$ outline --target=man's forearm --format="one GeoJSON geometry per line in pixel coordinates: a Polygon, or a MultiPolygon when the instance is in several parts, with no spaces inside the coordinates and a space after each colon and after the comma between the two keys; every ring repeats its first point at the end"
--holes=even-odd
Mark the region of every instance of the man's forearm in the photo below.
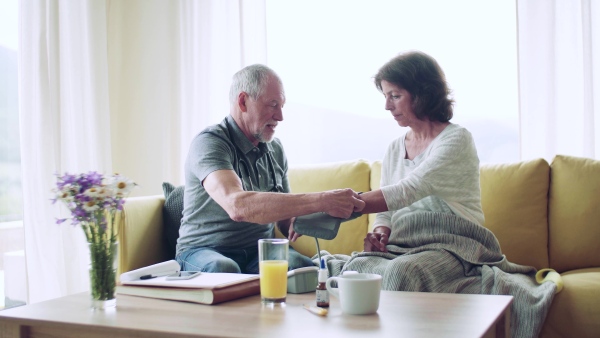
{"type": "Polygon", "coordinates": [[[240,222],[248,222],[260,224],[265,224],[288,219],[297,216],[305,215],[321,211],[323,211],[323,205],[321,193],[299,194],[287,194],[264,192],[250,192],[244,191],[231,196],[231,205],[229,209],[225,208],[233,220],[240,222]]]}
{"type": "Polygon", "coordinates": [[[257,192],[248,192],[244,191],[231,194],[228,196],[225,209],[233,220],[264,224],[299,216],[320,212],[324,212],[334,217],[347,218],[355,211],[361,211],[364,206],[364,202],[358,198],[358,194],[350,189],[339,189],[314,193],[299,194],[281,193],[257,192]]]}
{"type": "Polygon", "coordinates": [[[264,192],[245,191],[238,176],[231,170],[219,170],[208,175],[202,183],[209,194],[227,213],[232,220],[240,222],[248,222],[260,224],[266,224],[298,216],[319,212],[325,212],[334,217],[348,218],[353,211],[361,211],[364,207],[365,203],[358,198],[358,194],[351,189],[339,189],[313,193],[299,194],[264,192]]]}

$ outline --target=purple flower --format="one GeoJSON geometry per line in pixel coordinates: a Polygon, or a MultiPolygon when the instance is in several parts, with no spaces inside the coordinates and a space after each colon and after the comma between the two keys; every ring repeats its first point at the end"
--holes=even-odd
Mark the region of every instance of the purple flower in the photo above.
{"type": "Polygon", "coordinates": [[[77,194],[75,197],[77,201],[83,203],[87,202],[91,200],[91,197],[88,196],[84,194],[79,193],[81,194],[77,194]]]}
{"type": "Polygon", "coordinates": [[[61,177],[59,175],[58,179],[57,186],[59,190],[62,190],[65,185],[72,184],[76,181],[77,177],[75,175],[71,175],[67,173],[61,177]]]}
{"type": "Polygon", "coordinates": [[[88,216],[87,212],[83,209],[79,207],[78,207],[74,210],[73,211],[73,215],[76,217],[88,217],[88,216]]]}
{"type": "Polygon", "coordinates": [[[90,171],[87,175],[86,177],[88,181],[92,185],[102,186],[102,182],[103,178],[102,175],[96,172],[94,172],[90,171]]]}
{"type": "MultiPolygon", "coordinates": [[[[68,208],[71,213],[71,223],[74,225],[81,225],[87,228],[88,226],[96,231],[104,232],[109,224],[113,224],[115,215],[114,212],[122,209],[125,202],[124,198],[132,187],[136,185],[133,181],[115,174],[109,177],[105,177],[97,172],[93,171],[76,175],[66,173],[62,176],[55,174],[57,178],[56,188],[53,189],[54,197],[51,202],[61,201],[68,208]],[[124,188],[117,187],[114,182],[124,184],[124,188]]],[[[55,223],[60,224],[68,219],[57,219],[55,223]]],[[[86,232],[86,236],[90,233],[86,232]]]]}

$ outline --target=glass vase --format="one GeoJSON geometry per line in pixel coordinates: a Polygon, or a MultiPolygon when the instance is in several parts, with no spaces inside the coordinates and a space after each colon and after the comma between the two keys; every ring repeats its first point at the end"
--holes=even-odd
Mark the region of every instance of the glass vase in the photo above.
{"type": "Polygon", "coordinates": [[[89,271],[90,275],[90,283],[91,305],[92,309],[104,311],[116,307],[116,301],[115,293],[116,283],[116,278],[118,263],[118,242],[101,242],[95,243],[88,243],[90,254],[91,262],[89,271]]]}

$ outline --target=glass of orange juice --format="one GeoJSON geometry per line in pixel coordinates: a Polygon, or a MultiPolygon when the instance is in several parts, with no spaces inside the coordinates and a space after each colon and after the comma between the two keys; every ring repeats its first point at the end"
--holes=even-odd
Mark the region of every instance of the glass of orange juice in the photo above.
{"type": "Polygon", "coordinates": [[[288,260],[289,242],[287,239],[275,238],[273,239],[259,239],[258,244],[260,281],[261,299],[263,304],[281,304],[285,303],[287,292],[287,282],[288,260]]]}

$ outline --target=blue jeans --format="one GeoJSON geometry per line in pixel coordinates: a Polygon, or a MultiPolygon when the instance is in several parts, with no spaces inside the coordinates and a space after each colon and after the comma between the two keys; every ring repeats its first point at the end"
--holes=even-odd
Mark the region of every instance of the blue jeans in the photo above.
{"type": "MultiPolygon", "coordinates": [[[[182,271],[221,272],[259,274],[258,259],[258,248],[244,249],[230,249],[208,248],[207,247],[190,249],[177,255],[175,259],[180,264],[182,271]]],[[[303,255],[296,251],[290,245],[288,260],[288,270],[291,270],[303,267],[315,265],[309,257],[303,255]]]]}

